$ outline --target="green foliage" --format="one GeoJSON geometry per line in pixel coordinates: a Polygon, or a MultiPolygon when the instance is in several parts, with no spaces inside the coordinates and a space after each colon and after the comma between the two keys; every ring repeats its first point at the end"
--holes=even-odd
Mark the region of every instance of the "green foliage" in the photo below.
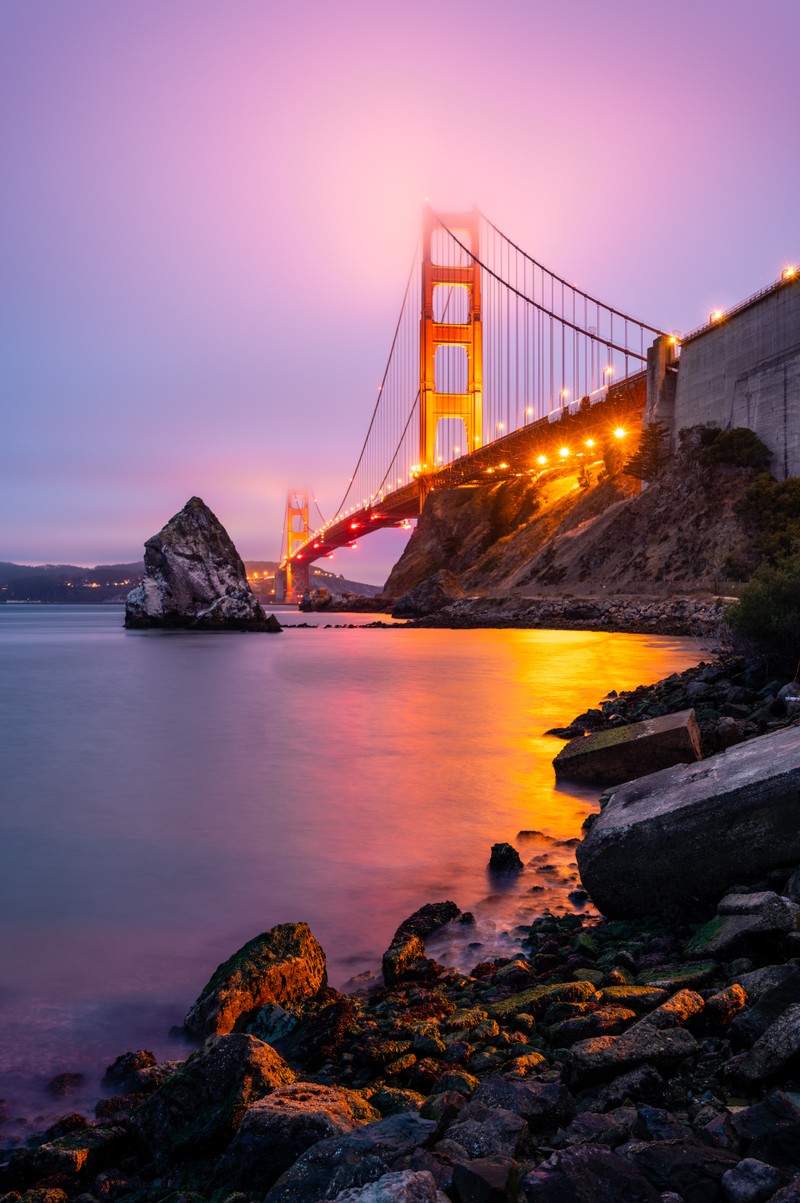
{"type": "Polygon", "coordinates": [[[753,533],[754,549],[759,556],[773,563],[800,551],[800,477],[790,477],[783,481],[776,481],[766,473],[760,473],[749,486],[735,506],[735,514],[753,533]]]}
{"type": "Polygon", "coordinates": [[[723,464],[754,469],[763,471],[767,469],[772,458],[772,452],[753,431],[746,427],[738,427],[728,430],[716,431],[712,428],[706,428],[701,437],[702,449],[700,459],[705,466],[712,467],[723,464]]]}
{"type": "Polygon", "coordinates": [[[616,440],[606,440],[603,451],[603,458],[606,471],[609,477],[612,477],[622,469],[624,462],[624,452],[622,448],[616,440]]]}
{"type": "Polygon", "coordinates": [[[639,448],[624,465],[623,470],[625,474],[644,481],[653,481],[662,469],[667,458],[665,442],[667,431],[666,425],[661,421],[655,421],[647,424],[642,434],[639,448]]]}
{"type": "Polygon", "coordinates": [[[588,490],[591,486],[591,479],[584,463],[580,468],[578,475],[578,485],[583,490],[588,490]]]}
{"type": "Polygon", "coordinates": [[[741,638],[754,641],[769,652],[775,654],[788,666],[794,666],[800,650],[800,554],[786,558],[778,564],[763,564],[743,589],[739,600],[728,608],[724,617],[734,633],[741,638]]]}

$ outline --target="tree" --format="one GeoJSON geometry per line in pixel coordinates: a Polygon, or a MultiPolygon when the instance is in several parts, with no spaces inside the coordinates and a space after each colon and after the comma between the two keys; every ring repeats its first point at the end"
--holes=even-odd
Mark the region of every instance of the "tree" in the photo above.
{"type": "Polygon", "coordinates": [[[725,614],[726,622],[738,636],[753,641],[777,657],[787,670],[793,667],[800,653],[800,555],[792,555],[774,565],[765,563],[755,572],[750,581],[742,590],[739,600],[729,607],[725,614]]]}
{"type": "Polygon", "coordinates": [[[667,432],[665,422],[655,421],[647,424],[643,431],[638,449],[624,465],[623,470],[625,474],[647,482],[653,481],[663,468],[667,458],[665,443],[667,432]]]}

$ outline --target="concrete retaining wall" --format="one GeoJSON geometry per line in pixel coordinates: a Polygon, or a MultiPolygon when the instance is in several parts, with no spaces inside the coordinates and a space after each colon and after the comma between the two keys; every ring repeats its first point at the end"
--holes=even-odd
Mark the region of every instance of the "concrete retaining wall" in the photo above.
{"type": "MultiPolygon", "coordinates": [[[[671,425],[674,447],[680,429],[703,423],[726,429],[743,426],[751,428],[773,451],[772,472],[778,479],[800,474],[800,279],[781,284],[682,343],[671,425]]],[[[651,392],[647,408],[655,409],[651,392]]]]}

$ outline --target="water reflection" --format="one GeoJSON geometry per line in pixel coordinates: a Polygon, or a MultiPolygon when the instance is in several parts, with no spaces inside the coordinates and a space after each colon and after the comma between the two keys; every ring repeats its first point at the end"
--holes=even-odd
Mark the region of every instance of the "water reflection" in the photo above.
{"type": "Polygon", "coordinates": [[[333,985],[376,967],[399,921],[425,901],[450,898],[476,914],[477,927],[449,932],[433,952],[464,967],[515,944],[514,928],[545,908],[568,907],[567,892],[577,884],[573,842],[598,792],[556,790],[550,761],[562,744],[542,732],[564,723],[612,689],[630,688],[696,662],[701,650],[690,640],[560,631],[292,630],[281,636],[122,633],[119,612],[102,608],[0,608],[0,715],[6,746],[0,840],[0,938],[8,988],[0,998],[0,1028],[4,1033],[0,1090],[22,1100],[22,1084],[89,1063],[93,1099],[98,1071],[124,1048],[151,1047],[160,1055],[172,1050],[165,1032],[180,1019],[215,966],[246,939],[280,921],[306,919],[327,951],[333,985]],[[527,868],[506,890],[486,876],[490,847],[497,840],[517,843],[527,868]]]}

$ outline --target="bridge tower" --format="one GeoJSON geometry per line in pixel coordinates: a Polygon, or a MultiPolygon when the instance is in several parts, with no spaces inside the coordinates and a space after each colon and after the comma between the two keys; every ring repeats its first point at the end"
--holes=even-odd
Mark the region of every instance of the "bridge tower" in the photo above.
{"type": "Polygon", "coordinates": [[[420,466],[423,497],[427,490],[425,479],[435,468],[436,433],[440,419],[462,419],[466,432],[466,452],[472,452],[482,445],[482,337],[480,268],[475,260],[479,257],[479,212],[437,214],[427,205],[423,220],[422,270],[422,304],[420,330],[420,466]],[[436,368],[436,352],[439,347],[463,348],[466,356],[466,389],[464,393],[444,392],[437,389],[436,368]],[[435,302],[435,291],[443,285],[446,289],[463,288],[466,292],[466,305],[456,306],[455,321],[447,321],[447,307],[435,302]],[[476,256],[472,259],[446,234],[445,226],[476,256]],[[449,259],[450,263],[434,261],[434,242],[447,248],[447,254],[435,254],[436,259],[449,259]]]}
{"type": "Polygon", "coordinates": [[[287,493],[285,538],[286,548],[285,573],[285,594],[284,599],[287,603],[298,602],[309,586],[309,567],[308,563],[298,564],[292,560],[296,551],[308,542],[309,534],[309,508],[307,491],[291,490],[287,493]]]}

